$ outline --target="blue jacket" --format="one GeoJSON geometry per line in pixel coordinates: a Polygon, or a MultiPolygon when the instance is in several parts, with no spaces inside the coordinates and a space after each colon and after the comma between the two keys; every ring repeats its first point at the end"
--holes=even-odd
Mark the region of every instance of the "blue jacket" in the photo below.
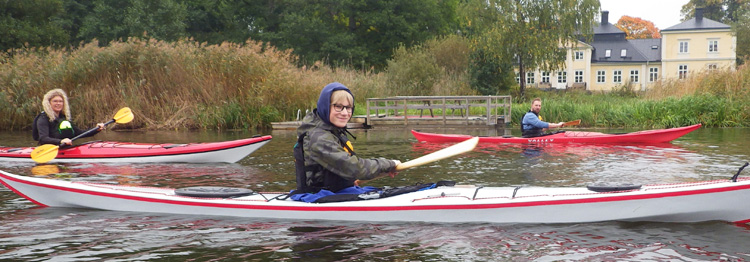
{"type": "Polygon", "coordinates": [[[522,131],[524,137],[529,137],[541,135],[544,128],[549,128],[549,123],[542,121],[536,113],[529,111],[524,116],[521,123],[522,131]]]}

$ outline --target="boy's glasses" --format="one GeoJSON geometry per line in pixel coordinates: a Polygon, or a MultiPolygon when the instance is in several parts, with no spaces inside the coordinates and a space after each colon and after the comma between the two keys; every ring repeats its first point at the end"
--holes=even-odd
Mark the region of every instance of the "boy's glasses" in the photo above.
{"type": "Polygon", "coordinates": [[[350,113],[354,112],[353,111],[353,106],[345,106],[338,104],[332,104],[333,107],[336,112],[341,112],[345,109],[350,113]]]}

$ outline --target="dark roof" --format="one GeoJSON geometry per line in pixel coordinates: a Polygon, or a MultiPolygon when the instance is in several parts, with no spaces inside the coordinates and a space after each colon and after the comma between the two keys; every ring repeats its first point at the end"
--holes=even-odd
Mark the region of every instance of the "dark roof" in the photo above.
{"type": "Polygon", "coordinates": [[[661,38],[655,39],[639,39],[627,40],[649,61],[661,61],[661,38]]]}
{"type": "Polygon", "coordinates": [[[601,24],[598,26],[594,28],[594,34],[625,34],[625,32],[621,30],[612,24],[608,23],[604,24],[601,24]]]}
{"type": "Polygon", "coordinates": [[[728,25],[704,17],[698,21],[694,18],[673,26],[666,29],[661,30],[662,32],[667,31],[679,31],[688,30],[723,29],[728,29],[732,28],[728,25]]]}
{"type": "Polygon", "coordinates": [[[639,63],[646,62],[656,62],[661,60],[661,39],[640,39],[636,40],[612,41],[595,41],[589,44],[593,47],[591,63],[602,63],[615,62],[619,63],[626,62],[635,62],[639,63]],[[624,48],[626,51],[626,56],[622,58],[621,52],[624,48]],[[606,50],[611,50],[610,57],[606,57],[606,50]],[[652,49],[652,45],[656,47],[656,49],[652,49]]]}

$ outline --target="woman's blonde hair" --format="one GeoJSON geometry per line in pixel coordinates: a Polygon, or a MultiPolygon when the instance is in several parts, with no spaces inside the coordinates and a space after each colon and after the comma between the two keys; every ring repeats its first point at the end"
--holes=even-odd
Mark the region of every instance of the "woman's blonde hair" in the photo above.
{"type": "Polygon", "coordinates": [[[345,90],[336,90],[331,94],[331,98],[330,100],[331,104],[334,104],[340,101],[341,101],[345,100],[349,102],[350,106],[354,106],[353,98],[351,94],[345,90]]]}
{"type": "Polygon", "coordinates": [[[52,108],[51,105],[50,100],[55,97],[58,96],[62,97],[64,101],[64,106],[62,112],[67,120],[72,120],[72,116],[70,112],[70,107],[68,102],[68,98],[65,92],[61,89],[54,89],[49,91],[45,94],[42,102],[43,104],[44,111],[50,120],[51,122],[58,117],[58,116],[52,108]]]}

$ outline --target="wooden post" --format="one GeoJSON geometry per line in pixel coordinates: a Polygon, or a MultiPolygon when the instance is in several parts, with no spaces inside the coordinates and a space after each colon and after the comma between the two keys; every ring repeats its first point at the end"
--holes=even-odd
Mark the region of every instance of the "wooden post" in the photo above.
{"type": "MultiPolygon", "coordinates": [[[[366,98],[366,125],[370,125],[370,101],[372,101],[368,98],[367,100],[366,98]]],[[[377,111],[376,114],[377,116],[377,111]]]]}
{"type": "Polygon", "coordinates": [[[402,99],[404,106],[404,110],[403,114],[405,126],[408,125],[408,120],[407,113],[408,115],[407,108],[408,108],[407,105],[407,101],[404,97],[404,99],[402,99]]]}
{"type": "Polygon", "coordinates": [[[446,110],[447,112],[446,100],[444,96],[442,99],[443,110],[442,112],[443,124],[444,125],[446,125],[446,110]]]}

